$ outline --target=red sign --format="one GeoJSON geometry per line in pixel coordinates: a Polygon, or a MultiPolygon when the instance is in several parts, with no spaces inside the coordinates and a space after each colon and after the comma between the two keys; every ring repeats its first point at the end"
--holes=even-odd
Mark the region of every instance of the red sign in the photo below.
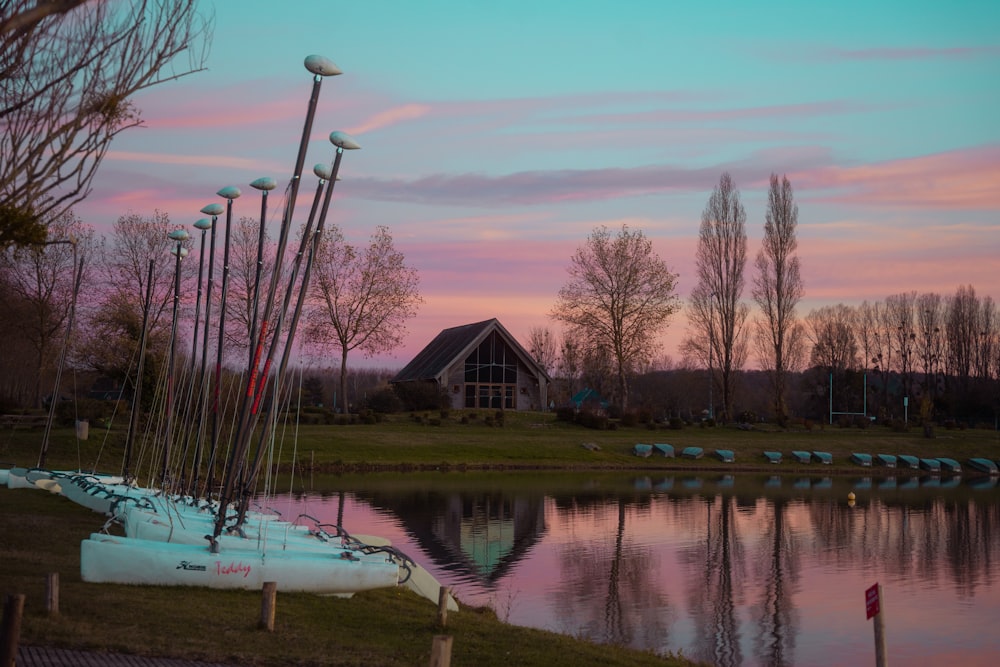
{"type": "Polygon", "coordinates": [[[867,589],[865,593],[867,619],[871,619],[876,615],[880,613],[879,588],[877,582],[876,584],[867,589]]]}

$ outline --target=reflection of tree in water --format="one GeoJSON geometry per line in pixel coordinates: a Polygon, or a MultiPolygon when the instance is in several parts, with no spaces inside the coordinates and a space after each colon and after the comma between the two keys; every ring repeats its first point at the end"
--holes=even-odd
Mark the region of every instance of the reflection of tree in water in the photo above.
{"type": "Polygon", "coordinates": [[[742,663],[738,621],[736,612],[737,594],[745,578],[742,544],[733,517],[734,498],[719,496],[715,498],[706,498],[705,507],[707,515],[705,540],[685,551],[684,560],[693,575],[689,577],[689,606],[694,625],[695,659],[711,663],[720,667],[733,667],[742,663]]]}
{"type": "Polygon", "coordinates": [[[903,504],[892,504],[876,497],[849,509],[834,502],[810,502],[810,513],[815,539],[811,556],[821,563],[833,563],[840,567],[877,567],[903,581],[916,580],[926,583],[948,577],[958,593],[965,596],[974,596],[979,582],[994,568],[996,535],[1000,510],[996,503],[984,503],[927,496],[922,504],[909,497],[903,504]]]}
{"type": "Polygon", "coordinates": [[[554,602],[562,621],[561,631],[573,635],[581,635],[598,642],[643,648],[654,647],[666,650],[672,616],[665,597],[657,588],[657,565],[649,548],[635,545],[625,534],[628,502],[621,498],[617,502],[617,525],[613,542],[590,540],[568,545],[559,552],[562,574],[554,602]]]}
{"type": "Polygon", "coordinates": [[[982,577],[993,569],[998,554],[990,549],[995,540],[993,536],[998,527],[997,505],[974,504],[968,501],[951,503],[941,502],[946,516],[946,520],[951,528],[946,547],[947,559],[950,574],[957,590],[965,596],[974,596],[978,584],[982,581],[982,577]]]}
{"type": "Polygon", "coordinates": [[[799,577],[799,561],[796,541],[786,526],[787,499],[779,498],[774,503],[774,520],[765,527],[760,537],[755,579],[762,582],[761,599],[750,611],[757,626],[757,632],[754,638],[754,652],[759,664],[774,667],[794,664],[795,637],[798,631],[798,616],[792,599],[799,577]]]}

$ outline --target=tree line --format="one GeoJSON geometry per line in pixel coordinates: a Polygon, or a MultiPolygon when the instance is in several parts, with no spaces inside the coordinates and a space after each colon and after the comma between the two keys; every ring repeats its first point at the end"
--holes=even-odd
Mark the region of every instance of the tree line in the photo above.
{"type": "Polygon", "coordinates": [[[745,299],[747,284],[747,251],[746,212],[732,177],[724,172],[703,210],[695,261],[697,282],[684,309],[688,323],[680,364],[659,361],[662,350],[658,337],[681,306],[675,291],[676,276],[656,254],[642,232],[624,227],[615,235],[605,227],[598,228],[572,257],[567,284],[560,292],[550,317],[565,327],[560,345],[557,333],[542,325],[531,329],[527,347],[558,382],[553,394],[564,401],[583,386],[598,390],[621,413],[633,408],[657,414],[728,420],[751,414],[782,423],[796,416],[822,420],[836,414],[891,418],[900,414],[928,423],[934,420],[992,421],[1000,408],[1000,320],[992,297],[978,297],[972,284],[959,286],[953,295],[909,292],[887,296],[883,301],[821,307],[800,318],[797,308],[805,293],[797,251],[798,208],[791,183],[785,176],[771,175],[761,245],[754,262],[749,290],[756,312],[745,299]],[[686,388],[679,393],[666,385],[668,377],[686,388]],[[704,369],[705,380],[693,380],[695,369],[704,369]],[[741,384],[753,385],[754,392],[741,391],[741,384]],[[752,359],[761,371],[746,370],[752,359]],[[699,381],[707,391],[693,389],[699,381]],[[683,395],[687,400],[664,399],[683,395]]]}
{"type": "MultiPolygon", "coordinates": [[[[255,297],[260,285],[269,283],[275,249],[263,225],[253,218],[241,217],[228,228],[217,216],[200,220],[194,237],[178,242],[169,237],[176,228],[165,213],[123,215],[116,221],[110,234],[103,238],[68,210],[48,224],[48,244],[8,247],[0,256],[0,331],[6,343],[0,350],[0,408],[41,407],[49,396],[63,347],[67,366],[86,378],[82,393],[98,377],[123,395],[132,396],[141,345],[149,358],[141,381],[151,398],[163,380],[170,339],[174,335],[178,361],[175,369],[190,378],[209,373],[220,349],[225,364],[235,374],[248,367],[255,297]],[[77,324],[71,332],[67,328],[76,272],[81,274],[82,287],[76,300],[77,324]],[[179,243],[183,260],[171,253],[179,243]],[[223,266],[223,244],[229,261],[223,266]],[[173,317],[175,297],[179,308],[173,317]]],[[[349,409],[350,394],[346,355],[353,350],[370,355],[397,346],[406,332],[405,324],[421,301],[418,274],[395,247],[388,227],[377,227],[366,246],[351,245],[336,226],[327,229],[317,244],[303,326],[303,344],[322,353],[336,349],[342,362],[340,397],[343,410],[349,409]]],[[[282,332],[273,329],[267,341],[282,332]]]]}

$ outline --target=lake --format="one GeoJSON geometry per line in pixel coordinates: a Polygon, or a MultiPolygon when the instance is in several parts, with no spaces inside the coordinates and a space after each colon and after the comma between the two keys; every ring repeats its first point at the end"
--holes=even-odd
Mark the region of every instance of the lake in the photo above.
{"type": "Polygon", "coordinates": [[[310,480],[267,502],[290,517],[303,512],[354,532],[384,536],[427,568],[465,604],[492,606],[502,620],[602,642],[683,655],[723,667],[746,665],[874,665],[874,631],[866,615],[865,590],[880,583],[889,660],[896,665],[994,665],[1000,663],[1000,495],[995,478],[722,475],[707,476],[576,473],[411,473],[361,475],[310,480]]]}

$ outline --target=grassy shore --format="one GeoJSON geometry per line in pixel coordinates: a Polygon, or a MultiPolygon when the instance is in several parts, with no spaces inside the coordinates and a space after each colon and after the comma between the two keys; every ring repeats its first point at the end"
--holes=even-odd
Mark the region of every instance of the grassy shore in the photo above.
{"type": "MultiPolygon", "coordinates": [[[[949,456],[962,462],[971,457],[1000,458],[1000,432],[981,429],[934,429],[931,439],[917,426],[900,431],[876,424],[864,429],[821,425],[783,429],[768,425],[756,425],[747,431],[733,426],[689,426],[678,430],[642,425],[611,430],[594,430],[556,420],[552,413],[504,413],[501,426],[492,411],[453,411],[444,416],[437,412],[394,416],[374,425],[303,425],[277,429],[280,439],[272,463],[286,472],[292,468],[322,472],[427,469],[706,469],[767,470],[771,472],[800,472],[804,469],[790,459],[791,450],[824,451],[833,454],[833,466],[824,466],[824,471],[858,469],[849,462],[851,452],[903,454],[925,457],[949,456]],[[635,443],[671,443],[677,451],[688,446],[702,447],[706,456],[700,460],[668,459],[656,456],[641,460],[631,453],[635,443]],[[715,461],[711,454],[717,448],[735,452],[736,465],[715,461]],[[786,456],[779,465],[768,464],[762,455],[765,450],[780,451],[786,456]]],[[[70,428],[54,430],[45,467],[114,471],[120,470],[123,453],[124,431],[116,424],[110,428],[91,425],[88,441],[76,441],[70,428]]],[[[0,430],[0,461],[30,468],[38,459],[41,430],[0,430]]],[[[141,450],[134,455],[133,471],[155,475],[159,454],[141,450]]]]}
{"type": "MultiPolygon", "coordinates": [[[[39,491],[0,489],[0,589],[6,593],[25,593],[28,599],[21,642],[253,665],[428,665],[433,635],[444,633],[454,636],[453,665],[689,665],[683,658],[666,658],[506,624],[489,610],[467,608],[449,616],[446,630],[437,627],[436,606],[406,590],[381,590],[346,599],[279,593],[276,629],[272,634],[255,629],[260,610],[260,593],[86,584],[79,578],[79,542],[101,526],[100,518],[58,496],[39,491]],[[60,616],[51,619],[44,613],[45,575],[60,572],[60,616]]],[[[459,412],[399,416],[374,425],[311,425],[283,433],[273,464],[285,471],[344,472],[446,470],[460,474],[465,470],[678,470],[848,473],[860,470],[847,460],[852,452],[949,456],[963,462],[972,456],[1000,459],[1000,434],[984,430],[937,430],[934,438],[925,438],[922,430],[895,431],[879,426],[843,429],[831,426],[783,430],[762,426],[747,430],[731,427],[654,429],[644,426],[597,431],[558,421],[549,413],[506,413],[500,426],[494,414],[459,412]],[[634,443],[661,443],[704,448],[705,459],[636,458],[631,452],[634,443]],[[828,451],[835,457],[833,466],[801,465],[789,461],[791,450],[828,451]],[[735,451],[736,464],[721,463],[709,456],[716,448],[735,451]],[[775,465],[765,462],[764,450],[785,452],[785,462],[775,465]]],[[[88,441],[77,441],[70,429],[55,429],[45,464],[48,468],[119,471],[124,432],[92,425],[88,441]]],[[[38,460],[41,429],[0,431],[0,466],[33,466],[38,460]]],[[[136,471],[155,469],[156,452],[138,452],[136,471]]]]}

